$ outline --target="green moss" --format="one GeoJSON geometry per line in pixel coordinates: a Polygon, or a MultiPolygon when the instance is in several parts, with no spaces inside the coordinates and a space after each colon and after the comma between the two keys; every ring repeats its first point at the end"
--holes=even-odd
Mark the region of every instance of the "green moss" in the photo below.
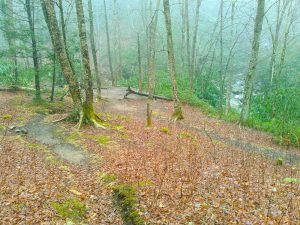
{"type": "Polygon", "coordinates": [[[116,130],[120,131],[124,129],[124,126],[120,125],[116,125],[111,128],[114,130],[116,130]]]}
{"type": "Polygon", "coordinates": [[[96,139],[97,142],[101,145],[106,145],[110,143],[111,139],[109,136],[98,136],[96,139]]]}
{"type": "Polygon", "coordinates": [[[76,198],[69,198],[60,203],[54,202],[50,203],[52,207],[61,217],[65,219],[69,219],[73,221],[82,221],[86,219],[87,217],[87,213],[88,211],[86,205],[76,198]]]}
{"type": "Polygon", "coordinates": [[[0,117],[3,119],[12,119],[14,117],[11,115],[4,115],[0,117]]]}
{"type": "Polygon", "coordinates": [[[156,185],[150,180],[143,180],[138,182],[137,181],[136,186],[141,187],[152,187],[156,185]]]}
{"type": "Polygon", "coordinates": [[[106,184],[110,184],[117,180],[117,176],[113,174],[107,173],[99,173],[98,175],[101,181],[105,183],[106,184]]]}
{"type": "Polygon", "coordinates": [[[181,132],[178,136],[179,138],[184,139],[193,139],[192,133],[191,135],[189,132],[181,132]]]}
{"type": "Polygon", "coordinates": [[[134,187],[130,185],[126,184],[121,184],[113,186],[113,193],[115,201],[117,205],[121,210],[123,221],[125,225],[141,225],[145,224],[144,220],[141,217],[137,209],[137,202],[136,191],[134,187]]]}
{"type": "Polygon", "coordinates": [[[52,165],[59,165],[60,163],[60,161],[58,159],[51,155],[50,155],[46,157],[46,161],[52,165]]]}
{"type": "Polygon", "coordinates": [[[276,162],[276,165],[281,166],[283,165],[283,159],[282,158],[278,158],[276,162]]]}
{"type": "Polygon", "coordinates": [[[296,179],[297,178],[293,178],[287,177],[289,178],[285,178],[283,181],[287,183],[295,183],[300,184],[300,180],[296,179]]]}
{"type": "Polygon", "coordinates": [[[170,129],[166,127],[162,127],[161,129],[160,127],[160,131],[163,133],[170,135],[171,134],[170,129]]]}

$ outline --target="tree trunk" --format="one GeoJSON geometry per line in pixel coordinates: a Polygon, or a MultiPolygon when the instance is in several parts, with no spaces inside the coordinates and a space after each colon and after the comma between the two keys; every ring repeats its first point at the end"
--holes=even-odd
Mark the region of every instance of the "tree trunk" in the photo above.
{"type": "Polygon", "coordinates": [[[98,98],[101,99],[101,81],[99,69],[98,64],[96,49],[95,43],[94,28],[94,22],[92,1],[90,0],[88,0],[89,16],[90,34],[90,38],[91,48],[93,60],[95,72],[95,76],[97,84],[97,90],[98,98]]]}
{"type": "Polygon", "coordinates": [[[161,0],[157,0],[157,3],[153,19],[150,24],[149,41],[149,49],[150,53],[149,60],[149,64],[148,69],[149,67],[149,73],[148,90],[149,94],[147,104],[147,126],[152,126],[152,108],[154,91],[155,83],[156,68],[156,64],[155,59],[156,61],[156,55],[155,51],[156,47],[156,33],[158,16],[158,12],[160,5],[161,0]]]}
{"type": "Polygon", "coordinates": [[[52,82],[52,86],[50,100],[52,103],[54,100],[55,84],[56,82],[56,56],[54,52],[53,55],[53,67],[52,82]]]}
{"type": "Polygon", "coordinates": [[[61,29],[63,40],[64,47],[67,55],[67,57],[71,66],[71,68],[74,74],[75,74],[74,66],[73,65],[70,54],[68,47],[67,38],[66,24],[65,21],[64,10],[62,0],[59,0],[58,6],[59,8],[60,23],[61,29]]]}
{"type": "Polygon", "coordinates": [[[196,49],[197,43],[198,31],[199,25],[200,9],[202,1],[203,0],[197,0],[196,11],[195,24],[193,36],[192,49],[191,67],[192,75],[192,79],[194,82],[195,66],[195,61],[196,49]]]}
{"type": "Polygon", "coordinates": [[[245,86],[244,93],[242,108],[240,122],[243,124],[245,124],[249,117],[250,111],[251,99],[253,91],[254,81],[255,76],[256,72],[257,63],[260,44],[260,40],[262,29],[263,22],[265,11],[265,0],[258,0],[257,10],[255,22],[254,33],[252,44],[252,49],[248,72],[245,82],[245,86]]]}
{"type": "Polygon", "coordinates": [[[65,45],[64,47],[62,36],[59,29],[58,23],[55,12],[54,3],[52,0],[41,0],[45,20],[47,24],[51,39],[55,52],[60,64],[62,70],[69,86],[69,88],[74,105],[74,111],[79,113],[81,110],[81,98],[79,86],[75,74],[74,74],[66,52],[65,45]]]}
{"type": "Polygon", "coordinates": [[[14,78],[14,86],[17,86],[18,82],[18,70],[17,51],[16,47],[15,34],[14,35],[15,29],[15,21],[14,17],[13,0],[7,0],[6,2],[4,1],[1,2],[3,15],[4,15],[3,28],[5,39],[7,40],[8,44],[8,51],[9,57],[13,66],[13,71],[12,71],[14,78]]]}
{"type": "Polygon", "coordinates": [[[117,4],[117,0],[113,0],[113,16],[114,38],[114,52],[116,63],[115,70],[116,84],[117,86],[117,80],[121,78],[122,70],[121,48],[120,29],[120,20],[118,14],[117,4]]]}
{"type": "Polygon", "coordinates": [[[180,101],[178,95],[177,84],[176,79],[175,60],[174,49],[172,31],[172,26],[170,10],[169,0],[165,0],[163,1],[164,11],[165,23],[167,34],[167,40],[168,60],[168,68],[170,77],[172,84],[173,95],[174,103],[174,110],[173,117],[176,121],[177,120],[183,119],[183,115],[180,101]]]}
{"type": "Polygon", "coordinates": [[[85,121],[97,127],[100,126],[98,119],[94,111],[93,102],[93,89],[92,76],[91,72],[89,55],[88,48],[86,30],[85,20],[83,7],[82,0],[75,0],[77,17],[78,30],[79,30],[80,45],[81,51],[84,75],[84,88],[85,94],[82,106],[82,113],[79,124],[79,129],[85,121]]]}
{"type": "Polygon", "coordinates": [[[140,36],[138,32],[137,36],[138,52],[138,60],[139,76],[139,92],[141,93],[143,90],[143,77],[142,64],[141,51],[140,40],[140,36]]]}
{"type": "Polygon", "coordinates": [[[186,19],[185,8],[185,4],[186,0],[182,0],[181,5],[182,3],[181,12],[182,23],[181,34],[181,60],[182,66],[181,64],[182,73],[185,73],[186,53],[186,42],[185,44],[186,40],[186,19]]]}
{"type": "Polygon", "coordinates": [[[112,81],[112,86],[116,86],[116,78],[114,74],[112,60],[111,51],[110,40],[110,36],[108,24],[108,17],[107,13],[106,0],[103,0],[104,7],[105,21],[106,34],[107,44],[108,57],[109,65],[110,72],[112,81]]]}
{"type": "MultiPolygon", "coordinates": [[[[227,81],[226,98],[226,102],[225,113],[227,116],[231,108],[231,99],[232,89],[233,75],[233,71],[231,70],[228,75],[227,77],[227,81]]],[[[230,35],[231,43],[234,44],[233,41],[233,33],[234,23],[235,17],[236,3],[237,0],[232,0],[231,5],[231,23],[230,28],[231,26],[230,35]]],[[[230,54],[229,57],[231,57],[230,54]]],[[[231,68],[233,67],[232,65],[231,68]]]]}
{"type": "Polygon", "coordinates": [[[36,100],[40,100],[41,99],[40,86],[40,71],[39,67],[38,54],[36,37],[35,33],[34,14],[34,9],[33,2],[30,0],[26,0],[25,4],[28,21],[30,30],[31,43],[32,47],[32,55],[34,67],[35,79],[35,90],[36,88],[35,98],[36,100]]]}
{"type": "Polygon", "coordinates": [[[223,107],[224,91],[225,79],[225,75],[223,70],[223,66],[224,48],[223,40],[224,24],[224,0],[221,0],[220,5],[220,16],[219,14],[220,20],[220,52],[219,69],[220,85],[219,105],[220,114],[224,113],[223,112],[223,107]]]}
{"type": "Polygon", "coordinates": [[[189,79],[190,91],[193,91],[193,78],[191,62],[190,47],[190,32],[189,15],[189,0],[185,0],[185,13],[186,31],[186,43],[187,57],[188,71],[189,79]]]}

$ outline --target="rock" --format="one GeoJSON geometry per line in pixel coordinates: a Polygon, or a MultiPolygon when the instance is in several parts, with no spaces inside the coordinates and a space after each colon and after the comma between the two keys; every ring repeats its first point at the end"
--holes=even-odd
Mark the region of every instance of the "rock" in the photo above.
{"type": "Polygon", "coordinates": [[[24,135],[28,133],[27,129],[26,129],[22,127],[16,127],[14,130],[15,133],[17,134],[21,134],[22,135],[23,134],[24,135]]]}
{"type": "Polygon", "coordinates": [[[17,127],[15,126],[10,126],[7,128],[11,131],[15,130],[17,127]]]}

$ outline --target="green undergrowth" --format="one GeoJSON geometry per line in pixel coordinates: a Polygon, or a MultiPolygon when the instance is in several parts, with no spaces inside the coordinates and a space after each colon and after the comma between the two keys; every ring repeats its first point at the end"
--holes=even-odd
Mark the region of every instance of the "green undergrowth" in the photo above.
{"type": "Polygon", "coordinates": [[[144,220],[140,215],[137,205],[138,201],[136,193],[136,189],[134,186],[127,184],[120,184],[112,186],[114,201],[115,199],[115,203],[120,210],[124,225],[142,225],[146,224],[144,220]]]}
{"type": "MultiPolygon", "coordinates": [[[[281,145],[290,146],[300,147],[300,126],[299,121],[286,121],[286,118],[268,119],[261,119],[259,113],[253,113],[245,125],[245,126],[270,133],[273,137],[274,142],[281,145]]],[[[239,123],[240,118],[240,114],[235,110],[231,110],[227,115],[223,114],[220,114],[219,109],[218,110],[216,104],[210,104],[210,102],[206,100],[199,98],[196,93],[189,92],[189,86],[187,78],[184,76],[178,76],[178,90],[180,99],[182,103],[185,103],[198,108],[207,115],[214,118],[221,119],[228,122],[235,123],[239,123]]],[[[167,74],[159,72],[156,78],[157,80],[155,88],[155,94],[164,96],[172,98],[172,86],[167,74]]],[[[132,76],[125,80],[120,81],[120,85],[126,86],[130,86],[134,88],[138,88],[138,76],[132,76]]],[[[147,83],[146,80],[143,84],[144,90],[147,90],[147,83]]]]}
{"type": "Polygon", "coordinates": [[[50,204],[51,206],[56,212],[59,216],[66,220],[70,220],[73,222],[78,222],[75,224],[79,224],[78,223],[86,220],[87,218],[87,216],[88,210],[86,205],[78,199],[73,197],[64,200],[61,202],[51,202],[50,204]]]}
{"type": "Polygon", "coordinates": [[[146,224],[144,220],[140,215],[140,212],[138,207],[137,188],[142,187],[154,186],[153,182],[147,180],[145,181],[140,181],[134,184],[129,184],[121,183],[118,179],[117,175],[111,173],[105,172],[100,172],[97,174],[99,181],[103,183],[112,189],[113,193],[113,198],[115,206],[119,209],[124,225],[142,225],[146,224]]]}

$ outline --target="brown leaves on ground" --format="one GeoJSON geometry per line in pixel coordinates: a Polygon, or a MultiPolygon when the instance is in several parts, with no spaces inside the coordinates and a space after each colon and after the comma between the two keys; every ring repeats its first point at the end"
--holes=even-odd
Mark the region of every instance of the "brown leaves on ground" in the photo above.
{"type": "MultiPolygon", "coordinates": [[[[277,166],[275,162],[259,154],[251,153],[212,139],[207,135],[180,128],[175,124],[167,120],[172,111],[172,104],[158,101],[154,105],[156,119],[153,127],[146,129],[143,115],[145,108],[144,101],[139,99],[105,101],[98,104],[97,108],[105,122],[106,130],[86,126],[79,132],[70,133],[70,138],[86,149],[93,158],[93,163],[85,167],[78,167],[58,160],[59,166],[55,165],[56,161],[55,155],[46,150],[37,150],[22,138],[14,137],[5,138],[2,143],[0,163],[1,175],[1,190],[0,203],[3,209],[0,213],[0,219],[7,224],[21,223],[25,221],[29,224],[50,224],[64,222],[48,204],[74,196],[80,198],[88,207],[87,224],[121,224],[112,202],[109,183],[99,182],[99,174],[109,174],[113,177],[117,176],[119,181],[133,184],[137,189],[142,216],[148,220],[150,224],[299,224],[300,216],[300,185],[296,182],[286,182],[285,178],[300,179],[299,165],[293,166],[286,165],[277,166]]],[[[208,118],[204,128],[229,137],[237,126],[208,118]]],[[[186,124],[200,126],[206,118],[199,116],[198,111],[186,106],[185,110],[186,124]]],[[[235,138],[254,142],[256,135],[260,145],[265,136],[249,130],[242,134],[236,134],[235,138]]],[[[74,124],[64,123],[65,129],[70,131],[74,124]]],[[[1,115],[13,113],[14,109],[9,112],[1,109],[1,115]]]]}

